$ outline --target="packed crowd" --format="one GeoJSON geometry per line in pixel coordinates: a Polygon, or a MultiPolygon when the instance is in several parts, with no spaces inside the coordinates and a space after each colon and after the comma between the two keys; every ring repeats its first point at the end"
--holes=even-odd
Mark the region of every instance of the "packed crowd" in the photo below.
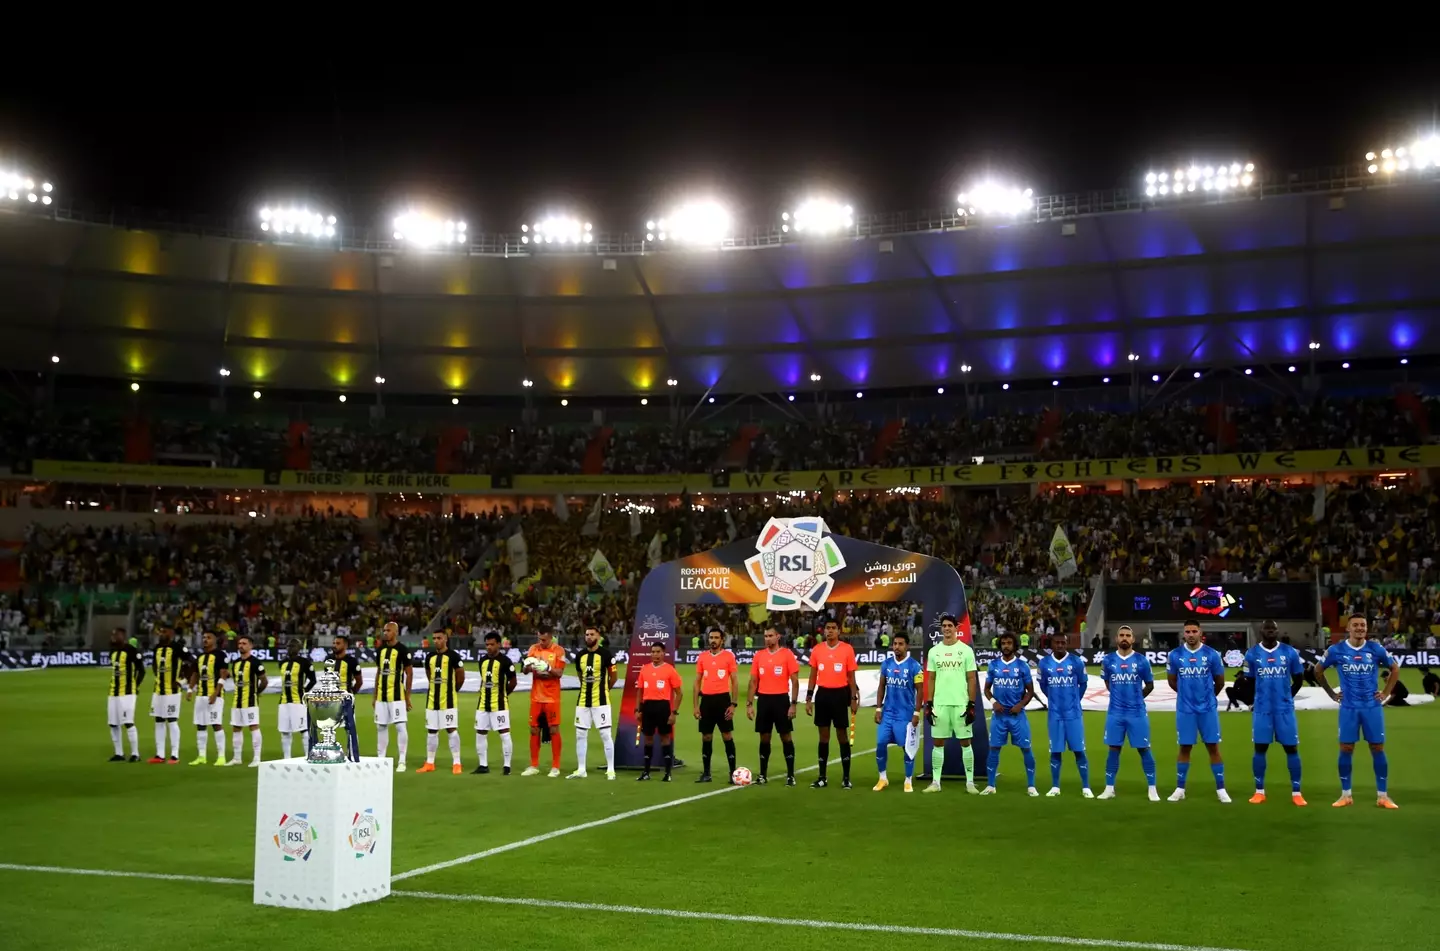
{"type": "MultiPolygon", "coordinates": [[[[939,414],[920,401],[890,442],[881,441],[884,417],[815,423],[794,421],[762,423],[741,464],[750,471],[795,470],[875,465],[916,466],[965,461],[977,456],[1056,459],[1169,455],[1226,450],[1248,451],[1414,444],[1428,434],[1428,418],[1416,421],[1388,397],[1230,405],[1221,414],[1204,405],[1173,402],[1134,412],[1092,411],[1077,407],[975,417],[939,414]]],[[[316,423],[300,433],[314,470],[565,474],[581,472],[595,432],[582,427],[407,425],[379,422],[342,425],[316,423]]],[[[211,460],[220,467],[287,468],[287,421],[218,417],[204,422],[155,417],[145,424],[154,456],[211,460]]],[[[109,462],[124,461],[128,427],[119,417],[63,411],[0,414],[0,463],[16,464],[39,458],[109,462]]],[[[721,465],[740,428],[736,422],[685,426],[618,426],[611,432],[602,455],[603,471],[620,474],[711,471],[721,465]]]]}

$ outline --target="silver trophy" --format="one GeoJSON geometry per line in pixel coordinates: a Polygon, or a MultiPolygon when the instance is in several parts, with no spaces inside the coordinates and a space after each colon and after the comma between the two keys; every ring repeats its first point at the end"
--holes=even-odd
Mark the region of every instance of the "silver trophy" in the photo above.
{"type": "Polygon", "coordinates": [[[341,683],[333,661],[327,661],[324,670],[317,673],[315,685],[305,696],[311,739],[307,760],[311,764],[333,765],[348,762],[351,757],[346,747],[358,745],[355,736],[353,697],[341,683]],[[344,745],[337,741],[337,731],[343,726],[347,729],[349,743],[344,745]]]}

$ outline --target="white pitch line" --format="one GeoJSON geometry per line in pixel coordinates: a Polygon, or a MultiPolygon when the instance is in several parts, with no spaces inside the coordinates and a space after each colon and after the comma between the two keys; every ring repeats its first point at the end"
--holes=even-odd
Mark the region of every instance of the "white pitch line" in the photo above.
{"type": "Polygon", "coordinates": [[[1012,943],[1051,944],[1078,947],[1124,949],[1131,951],[1240,951],[1232,949],[1177,944],[1063,936],[1034,935],[961,929],[825,920],[783,918],[766,916],[693,911],[636,906],[540,899],[408,891],[393,891],[392,896],[439,901],[472,902],[541,908],[639,915],[669,918],[863,932],[902,936],[933,936],[1012,943]]]}
{"type": "MultiPolygon", "coordinates": [[[[398,890],[391,893],[392,897],[463,903],[468,902],[550,909],[560,909],[745,924],[758,924],[911,936],[932,936],[1031,944],[1054,944],[1077,947],[1125,949],[1129,951],[1242,951],[1233,949],[1165,943],[1064,936],[1052,936],[874,923],[785,918],[598,903],[573,902],[546,898],[542,899],[398,890]]],[[[0,863],[0,870],[114,878],[124,878],[229,885],[252,885],[252,880],[222,877],[0,863]]]]}
{"type": "MultiPolygon", "coordinates": [[[[600,827],[627,819],[737,791],[745,787],[729,785],[702,793],[628,811],[603,818],[548,832],[446,861],[395,874],[391,879],[396,882],[469,863],[578,832],[600,827]]],[[[875,752],[875,747],[852,753],[852,759],[875,752]]],[[[795,770],[797,775],[818,770],[818,764],[795,770]]],[[[839,764],[839,757],[828,761],[827,765],[839,764]]]]}

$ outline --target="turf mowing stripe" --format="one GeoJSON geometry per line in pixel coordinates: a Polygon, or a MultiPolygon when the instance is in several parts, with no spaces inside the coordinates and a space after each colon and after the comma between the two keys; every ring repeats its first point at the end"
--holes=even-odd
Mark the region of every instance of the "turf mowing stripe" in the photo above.
{"type": "Polygon", "coordinates": [[[230,885],[253,885],[253,880],[221,877],[129,871],[125,871],[0,863],[0,870],[65,874],[100,877],[128,878],[230,885]]]}
{"type": "MultiPolygon", "coordinates": [[[[600,819],[552,831],[500,846],[393,875],[392,881],[399,881],[465,864],[524,847],[537,844],[570,834],[600,827],[630,818],[736,791],[745,787],[735,786],[725,786],[706,792],[624,812],[600,819]]],[[[819,770],[817,764],[796,770],[796,775],[819,770]]],[[[852,759],[875,752],[875,748],[852,753],[852,759]]],[[[840,758],[828,760],[827,766],[840,763],[840,758]]]]}
{"type": "Polygon", "coordinates": [[[556,900],[410,891],[393,891],[391,896],[439,901],[472,902],[540,908],[641,915],[667,918],[838,930],[909,936],[934,936],[1013,943],[1046,944],[1080,947],[1124,949],[1131,951],[1240,951],[1232,949],[1177,944],[1063,936],[1032,935],[947,928],[775,917],[556,900]]]}

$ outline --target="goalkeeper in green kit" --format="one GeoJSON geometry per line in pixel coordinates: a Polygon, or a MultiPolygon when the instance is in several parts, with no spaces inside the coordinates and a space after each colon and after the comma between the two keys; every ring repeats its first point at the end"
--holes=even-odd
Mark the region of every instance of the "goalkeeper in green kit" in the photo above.
{"type": "Polygon", "coordinates": [[[975,717],[975,699],[979,693],[977,666],[975,655],[971,647],[960,640],[956,620],[951,614],[942,614],[940,620],[942,641],[930,648],[927,656],[925,685],[926,709],[932,728],[933,747],[931,761],[932,784],[923,791],[937,794],[941,789],[946,741],[953,737],[961,744],[968,793],[978,794],[979,790],[974,783],[974,758],[971,742],[973,724],[975,717]]]}

